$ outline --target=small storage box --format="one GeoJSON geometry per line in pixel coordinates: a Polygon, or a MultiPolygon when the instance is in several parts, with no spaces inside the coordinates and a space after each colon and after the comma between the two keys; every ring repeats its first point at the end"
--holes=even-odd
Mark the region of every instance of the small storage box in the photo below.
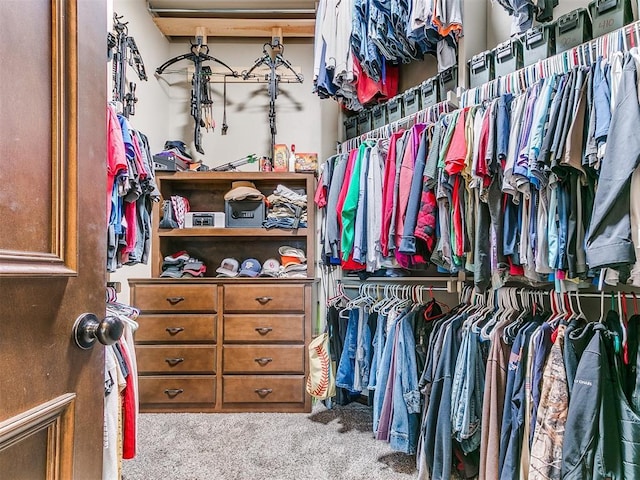
{"type": "Polygon", "coordinates": [[[619,29],[633,21],[633,15],[630,0],[594,0],[589,3],[589,8],[591,16],[593,37],[598,37],[613,31],[619,29]]]}
{"type": "Polygon", "coordinates": [[[154,170],[159,171],[166,171],[170,172],[181,171],[189,170],[189,163],[179,158],[172,154],[158,154],[153,156],[154,166],[154,170]]]}
{"type": "Polygon", "coordinates": [[[493,49],[494,71],[494,77],[498,78],[514,72],[519,69],[523,68],[522,47],[521,39],[516,38],[511,39],[499,44],[493,49]]]}
{"type": "Polygon", "coordinates": [[[523,39],[524,43],[523,56],[523,62],[525,67],[533,64],[541,60],[549,57],[555,55],[555,29],[553,24],[544,24],[532,28],[526,31],[523,39]]]}
{"type": "Polygon", "coordinates": [[[458,71],[456,66],[455,66],[443,71],[439,75],[439,87],[440,101],[447,101],[447,93],[455,90],[458,85],[458,71]]]}
{"type": "Polygon", "coordinates": [[[388,100],[386,104],[388,120],[390,123],[399,120],[404,117],[403,99],[401,94],[388,100]]]}
{"type": "Polygon", "coordinates": [[[357,130],[359,136],[372,130],[372,119],[371,110],[366,109],[358,114],[357,119],[357,123],[358,127],[357,130]]]}
{"type": "Polygon", "coordinates": [[[493,51],[485,51],[474,56],[468,61],[469,73],[469,87],[473,88],[488,82],[494,79],[494,72],[493,51]]]}
{"type": "Polygon", "coordinates": [[[388,123],[387,112],[386,106],[381,104],[382,105],[377,105],[372,108],[372,113],[373,129],[381,128],[388,123]]]}
{"type": "Polygon", "coordinates": [[[439,80],[437,76],[435,76],[424,81],[420,86],[421,97],[422,103],[422,108],[426,108],[431,106],[437,104],[439,100],[439,80]]]}
{"type": "Polygon", "coordinates": [[[242,201],[225,201],[225,226],[231,228],[261,228],[265,217],[265,205],[263,200],[244,200],[242,201]]]}
{"type": "Polygon", "coordinates": [[[421,109],[421,100],[419,87],[416,87],[409,89],[403,94],[404,114],[406,116],[411,114],[416,113],[421,109]]]}
{"type": "Polygon", "coordinates": [[[222,212],[187,212],[185,215],[185,228],[209,227],[218,228],[225,228],[225,214],[222,212]]]}
{"type": "Polygon", "coordinates": [[[345,138],[348,139],[354,138],[358,135],[357,124],[357,116],[352,116],[347,118],[344,122],[345,132],[345,138]]]}
{"type": "Polygon", "coordinates": [[[570,12],[558,18],[555,24],[556,54],[591,40],[591,24],[587,9],[581,8],[570,12]]]}

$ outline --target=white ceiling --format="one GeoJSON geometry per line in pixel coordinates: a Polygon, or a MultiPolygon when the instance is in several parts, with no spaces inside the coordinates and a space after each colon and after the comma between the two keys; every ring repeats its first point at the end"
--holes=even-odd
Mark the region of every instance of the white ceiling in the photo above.
{"type": "Polygon", "coordinates": [[[207,17],[272,18],[282,16],[286,18],[307,18],[315,16],[316,0],[148,0],[148,6],[151,13],[158,16],[185,17],[195,16],[200,17],[207,17]]]}
{"type": "Polygon", "coordinates": [[[163,34],[169,38],[193,36],[198,28],[204,29],[205,33],[210,36],[241,37],[272,37],[276,30],[286,37],[313,37],[315,22],[316,0],[147,0],[149,13],[153,16],[154,21],[163,34]]]}

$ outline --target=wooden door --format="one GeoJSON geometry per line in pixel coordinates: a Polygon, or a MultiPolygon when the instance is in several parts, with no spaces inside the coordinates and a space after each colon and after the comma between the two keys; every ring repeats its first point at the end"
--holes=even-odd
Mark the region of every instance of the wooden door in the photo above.
{"type": "Polygon", "coordinates": [[[106,35],[107,25],[105,0],[0,0],[0,478],[13,479],[96,479],[101,478],[104,382],[103,374],[104,348],[100,344],[89,351],[77,348],[71,334],[75,319],[85,311],[105,316],[106,201],[106,35]]]}

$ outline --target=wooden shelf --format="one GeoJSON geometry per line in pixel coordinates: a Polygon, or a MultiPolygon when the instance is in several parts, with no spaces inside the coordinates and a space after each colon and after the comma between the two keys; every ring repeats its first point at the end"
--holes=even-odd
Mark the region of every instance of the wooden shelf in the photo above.
{"type": "Polygon", "coordinates": [[[201,182],[208,183],[225,183],[237,180],[262,181],[268,180],[282,182],[293,180],[304,181],[308,178],[314,179],[314,173],[275,172],[245,171],[227,171],[223,172],[211,171],[206,171],[202,172],[196,171],[182,171],[180,172],[157,172],[156,177],[165,181],[176,181],[192,183],[197,183],[201,182]]]}
{"type": "Polygon", "coordinates": [[[249,19],[227,18],[191,18],[169,17],[155,17],[153,20],[161,32],[167,37],[179,37],[184,36],[193,37],[197,28],[203,28],[207,36],[212,37],[264,37],[271,38],[274,28],[282,29],[282,35],[286,38],[300,37],[305,38],[313,38],[315,29],[315,19],[249,19]]]}
{"type": "Polygon", "coordinates": [[[306,228],[301,228],[296,231],[280,229],[248,228],[223,228],[201,227],[199,228],[169,229],[161,229],[157,231],[158,237],[306,237],[308,233],[306,228]]]}

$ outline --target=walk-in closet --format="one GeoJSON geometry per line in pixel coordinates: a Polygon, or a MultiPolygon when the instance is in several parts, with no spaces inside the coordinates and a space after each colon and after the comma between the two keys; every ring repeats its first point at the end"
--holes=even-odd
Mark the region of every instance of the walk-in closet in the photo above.
{"type": "Polygon", "coordinates": [[[640,478],[640,134],[640,2],[635,0],[4,0],[0,6],[1,149],[5,156],[0,175],[0,363],[0,477],[15,479],[144,480],[162,478],[201,480],[365,480],[567,480],[640,478]]]}

